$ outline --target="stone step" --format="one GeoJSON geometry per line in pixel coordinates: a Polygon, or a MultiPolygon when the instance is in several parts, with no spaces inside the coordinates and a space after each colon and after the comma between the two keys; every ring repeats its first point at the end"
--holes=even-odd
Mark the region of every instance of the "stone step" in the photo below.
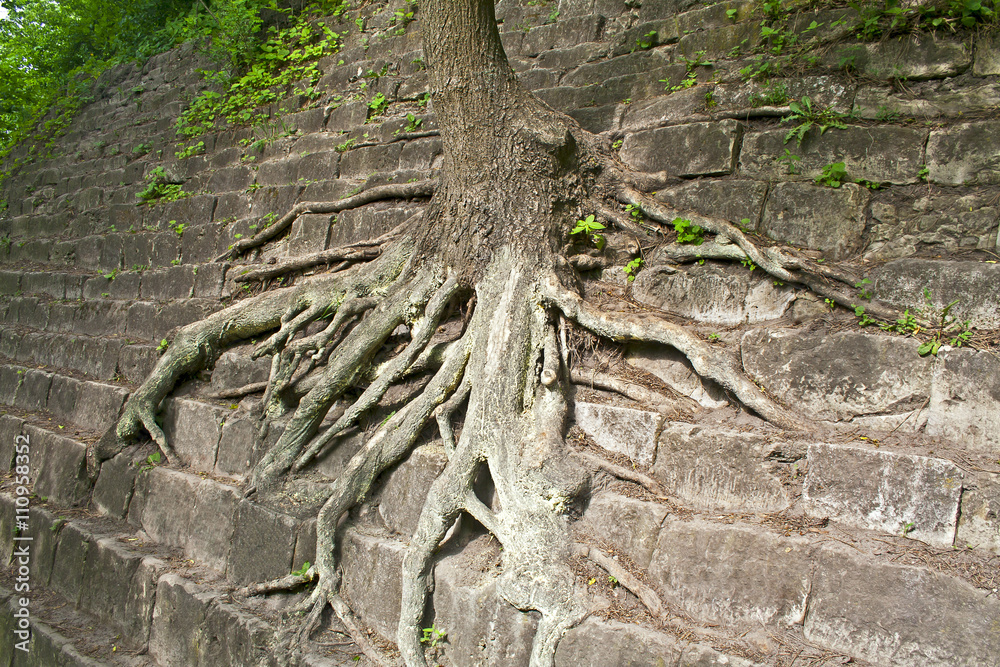
{"type": "Polygon", "coordinates": [[[0,354],[17,365],[40,368],[44,367],[53,372],[69,371],[78,379],[90,379],[102,382],[126,382],[138,385],[147,377],[160,355],[155,344],[132,344],[125,338],[39,332],[22,329],[2,329],[0,333],[0,354]]]}
{"type": "Polygon", "coordinates": [[[163,303],[148,301],[117,301],[104,298],[70,302],[60,302],[34,297],[13,297],[0,312],[0,323],[57,333],[102,336],[112,332],[125,335],[129,339],[158,343],[173,329],[202,319],[223,307],[217,298],[199,298],[177,299],[163,303]]]}

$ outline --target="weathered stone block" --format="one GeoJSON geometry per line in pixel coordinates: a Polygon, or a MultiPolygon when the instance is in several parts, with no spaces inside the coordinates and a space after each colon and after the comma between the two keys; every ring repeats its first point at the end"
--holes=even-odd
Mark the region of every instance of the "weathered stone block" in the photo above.
{"type": "Polygon", "coordinates": [[[679,210],[696,210],[702,215],[721,218],[736,223],[749,218],[751,227],[756,227],[758,214],[762,209],[767,188],[765,184],[756,181],[740,180],[699,180],[691,183],[658,191],[655,196],[658,200],[666,203],[679,210]]]}
{"type": "Polygon", "coordinates": [[[996,409],[1000,401],[1000,363],[995,356],[987,352],[962,349],[939,352],[938,357],[939,363],[934,371],[927,414],[926,433],[949,438],[964,448],[992,456],[1000,454],[1000,412],[996,409]]]}
{"type": "Polygon", "coordinates": [[[695,87],[644,101],[637,101],[625,106],[621,124],[622,131],[632,132],[698,121],[708,121],[710,118],[705,107],[705,93],[695,87]]]}
{"type": "Polygon", "coordinates": [[[188,581],[176,574],[168,573],[160,578],[157,585],[156,603],[153,611],[148,653],[162,665],[188,665],[195,667],[226,663],[219,660],[218,640],[209,637],[205,622],[209,607],[214,601],[216,596],[205,588],[188,581]]]}
{"type": "Polygon", "coordinates": [[[157,559],[130,552],[123,548],[116,538],[104,538],[90,543],[84,573],[84,579],[79,605],[120,629],[133,641],[144,645],[149,636],[159,571],[166,569],[166,563],[157,559]]]}
{"type": "Polygon", "coordinates": [[[73,422],[86,428],[101,430],[108,428],[115,422],[128,396],[128,391],[122,387],[89,381],[82,383],[79,392],[80,397],[70,418],[73,422]]]}
{"type": "Polygon", "coordinates": [[[962,488],[963,473],[951,463],[940,459],[822,443],[816,443],[809,446],[809,464],[803,494],[807,512],[814,516],[828,516],[852,526],[894,534],[901,534],[937,546],[947,547],[954,543],[962,488]]]}
{"type": "Polygon", "coordinates": [[[86,446],[82,443],[31,427],[31,434],[33,479],[35,492],[65,506],[74,506],[85,500],[91,486],[87,478],[85,458],[86,446]]]}
{"type": "Polygon", "coordinates": [[[864,87],[859,89],[855,98],[855,113],[866,119],[877,120],[889,111],[905,116],[930,118],[941,117],[957,118],[972,112],[987,112],[1000,106],[1000,87],[995,82],[976,86],[969,85],[958,88],[945,81],[931,88],[929,83],[918,97],[884,88],[864,87]]]}
{"type": "Polygon", "coordinates": [[[847,554],[825,551],[821,556],[809,595],[808,613],[805,618],[804,631],[807,640],[874,662],[910,667],[941,666],[974,666],[988,664],[1000,653],[1000,635],[996,630],[1000,621],[1000,604],[965,582],[931,570],[877,562],[866,562],[847,554]]]}
{"type": "Polygon", "coordinates": [[[850,255],[860,248],[865,224],[864,210],[869,196],[866,189],[854,184],[845,184],[837,189],[802,183],[780,183],[773,189],[766,202],[761,225],[761,231],[772,238],[799,246],[822,251],[833,258],[842,258],[850,255]]]}
{"type": "Polygon", "coordinates": [[[529,664],[531,643],[537,626],[536,615],[521,612],[501,598],[497,591],[497,580],[499,556],[495,544],[489,544],[489,538],[480,538],[459,554],[442,559],[434,568],[435,589],[433,601],[435,626],[448,633],[444,654],[456,663],[486,667],[490,665],[525,666],[529,664]]]}
{"type": "Polygon", "coordinates": [[[927,159],[928,179],[932,182],[947,185],[986,185],[1000,183],[1000,121],[983,121],[974,123],[965,123],[945,129],[931,132],[927,147],[927,159]]]}
{"type": "Polygon", "coordinates": [[[829,50],[822,58],[824,66],[840,68],[849,65],[869,76],[888,79],[924,80],[951,77],[966,71],[972,65],[972,55],[970,46],[964,42],[940,39],[933,35],[912,35],[900,38],[864,44],[843,44],[829,50]]]}
{"type": "Polygon", "coordinates": [[[774,450],[769,437],[759,434],[703,428],[695,425],[671,422],[664,427],[659,439],[657,462],[652,471],[654,478],[661,482],[668,493],[678,496],[687,504],[707,510],[758,512],[777,512],[789,507],[790,500],[779,478],[766,458],[774,450]]]}
{"type": "Polygon", "coordinates": [[[686,270],[678,270],[668,265],[651,265],[640,272],[633,284],[633,291],[637,299],[667,311],[699,321],[727,325],[767,321],[781,317],[795,297],[792,288],[774,286],[773,280],[755,277],[745,268],[733,265],[707,264],[692,266],[686,270]]]}
{"type": "Polygon", "coordinates": [[[333,218],[331,215],[307,214],[299,216],[293,223],[288,241],[287,254],[292,257],[313,253],[327,248],[327,243],[333,218]]]}
{"type": "Polygon", "coordinates": [[[741,347],[744,366],[751,377],[784,402],[817,419],[849,419],[858,415],[900,413],[921,407],[930,394],[933,360],[917,355],[918,342],[912,339],[848,332],[820,335],[758,329],[747,333],[743,338],[741,347]]]}
{"type": "Polygon", "coordinates": [[[750,623],[754,625],[789,625],[801,622],[806,613],[812,573],[811,548],[806,540],[798,538],[781,538],[758,528],[722,525],[699,521],[670,523],[661,529],[649,572],[650,579],[668,604],[675,604],[698,618],[724,623],[750,623]]]}
{"type": "Polygon", "coordinates": [[[633,169],[649,172],[668,171],[671,175],[682,176],[716,175],[727,174],[733,171],[743,130],[741,124],[732,120],[710,123],[694,123],[638,132],[627,137],[620,152],[621,159],[633,169]]]}
{"type": "Polygon", "coordinates": [[[593,15],[570,18],[548,25],[539,26],[530,30],[524,37],[520,47],[520,55],[535,56],[542,52],[557,48],[564,48],[587,42],[599,41],[605,22],[604,16],[593,15]]]}
{"type": "Polygon", "coordinates": [[[601,667],[609,665],[636,667],[651,665],[676,665],[680,667],[750,667],[753,663],[743,658],[722,654],[709,647],[679,641],[671,635],[636,625],[590,617],[578,626],[568,631],[558,645],[555,658],[555,667],[601,667]]]}
{"type": "Polygon", "coordinates": [[[142,448],[140,452],[125,451],[102,463],[100,473],[95,483],[91,503],[98,513],[121,519],[125,518],[133,494],[135,480],[139,472],[140,465],[152,454],[151,448],[142,448]]]}
{"type": "Polygon", "coordinates": [[[432,483],[440,474],[447,462],[448,458],[441,445],[426,445],[415,449],[408,458],[393,470],[379,495],[379,512],[388,528],[409,538],[414,532],[428,491],[432,483]]]}
{"type": "Polygon", "coordinates": [[[963,489],[962,502],[957,534],[956,545],[989,550],[1000,554],[1000,484],[995,475],[987,476],[983,475],[963,489]]]}
{"type": "Polygon", "coordinates": [[[217,406],[185,399],[175,398],[167,401],[163,419],[163,428],[168,440],[183,463],[201,471],[210,472],[214,469],[219,442],[223,425],[230,411],[217,406]]]}
{"type": "Polygon", "coordinates": [[[641,466],[650,466],[656,456],[656,441],[664,418],[658,413],[600,404],[589,403],[578,401],[575,405],[575,420],[577,425],[601,447],[610,451],[627,456],[641,466]]]}
{"type": "Polygon", "coordinates": [[[900,309],[925,308],[925,289],[930,293],[932,307],[940,310],[955,301],[948,313],[958,320],[970,320],[973,326],[981,328],[1000,328],[1000,267],[994,264],[967,261],[963,262],[914,259],[902,259],[885,264],[874,273],[871,291],[875,297],[900,309]]]}
{"type": "Polygon", "coordinates": [[[660,527],[669,511],[663,506],[655,503],[637,500],[610,493],[602,493],[592,499],[584,514],[581,526],[582,531],[597,540],[598,545],[603,543],[628,556],[639,568],[644,569],[649,566],[656,543],[660,527]]]}
{"type": "Polygon", "coordinates": [[[33,369],[20,369],[20,379],[13,402],[13,406],[28,410],[44,410],[47,406],[48,396],[53,374],[33,369]]]}
{"type": "Polygon", "coordinates": [[[345,532],[341,548],[344,577],[342,585],[354,611],[373,629],[384,638],[393,641],[397,632],[402,594],[402,562],[406,547],[402,542],[367,535],[349,527],[345,532]],[[379,586],[372,586],[372,582],[379,582],[379,586]]]}
{"type": "Polygon", "coordinates": [[[973,66],[973,73],[977,76],[987,76],[1000,74],[1000,32],[995,31],[991,34],[980,34],[976,41],[975,58],[973,66]]]}
{"type": "Polygon", "coordinates": [[[400,155],[402,151],[402,145],[398,142],[393,144],[358,148],[347,152],[341,156],[340,167],[340,178],[366,178],[371,174],[395,171],[398,167],[400,155]]]}
{"type": "Polygon", "coordinates": [[[416,209],[404,207],[374,210],[369,207],[342,212],[336,219],[330,234],[329,247],[335,247],[364,240],[376,238],[404,222],[415,213],[416,209]]]}
{"type": "Polygon", "coordinates": [[[75,604],[79,599],[83,582],[84,570],[91,536],[75,523],[70,522],[59,528],[59,537],[48,586],[75,604]]]}
{"type": "Polygon", "coordinates": [[[240,585],[279,578],[291,572],[298,523],[293,517],[245,500],[239,503],[236,513],[233,535],[233,547],[230,551],[227,572],[228,579],[240,585]]]}
{"type": "Polygon", "coordinates": [[[821,175],[825,165],[844,161],[847,174],[853,180],[862,179],[876,183],[909,184],[919,182],[919,173],[924,163],[923,148],[927,135],[925,131],[901,127],[867,127],[849,126],[845,129],[833,129],[821,134],[817,127],[808,131],[800,145],[793,144],[791,139],[786,143],[787,129],[771,130],[748,134],[744,138],[740,160],[741,170],[744,175],[772,180],[788,180],[787,166],[779,161],[786,149],[801,158],[795,164],[796,178],[812,180],[821,175]]]}
{"type": "Polygon", "coordinates": [[[141,279],[140,298],[144,299],[162,301],[173,299],[188,298],[192,296],[196,275],[195,266],[175,266],[143,272],[141,279]]]}

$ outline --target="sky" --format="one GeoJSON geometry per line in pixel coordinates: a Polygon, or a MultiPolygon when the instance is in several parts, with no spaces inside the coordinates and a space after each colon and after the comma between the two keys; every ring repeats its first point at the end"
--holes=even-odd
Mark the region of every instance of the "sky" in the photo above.
{"type": "Polygon", "coordinates": [[[5,18],[7,14],[7,10],[1,7],[0,8],[0,19],[1,19],[5,18]]]}

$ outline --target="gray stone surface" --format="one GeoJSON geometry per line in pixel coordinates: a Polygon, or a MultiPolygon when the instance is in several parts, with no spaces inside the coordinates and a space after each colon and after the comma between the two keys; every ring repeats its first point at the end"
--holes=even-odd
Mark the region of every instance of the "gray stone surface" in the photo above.
{"type": "Polygon", "coordinates": [[[657,200],[664,202],[680,210],[694,210],[704,216],[721,218],[738,224],[745,218],[750,219],[752,227],[756,227],[767,191],[767,185],[761,182],[745,180],[699,180],[690,183],[658,191],[655,196],[657,200]]]}
{"type": "Polygon", "coordinates": [[[769,437],[755,433],[744,433],[669,421],[662,431],[659,440],[657,461],[652,471],[654,478],[661,482],[668,493],[681,499],[686,506],[707,510],[758,512],[777,512],[789,507],[790,499],[775,469],[779,465],[768,460],[768,455],[774,450],[769,437]]]}
{"type": "Polygon", "coordinates": [[[879,664],[891,664],[905,667],[944,666],[972,667],[992,663],[1000,653],[1000,635],[996,632],[1000,619],[1000,604],[962,580],[929,570],[880,562],[870,563],[845,553],[823,552],[810,591],[809,609],[804,625],[805,639],[838,650],[848,650],[854,655],[879,664]]]}
{"type": "Polygon", "coordinates": [[[239,503],[235,519],[235,525],[226,573],[228,579],[240,585],[276,579],[291,573],[297,526],[298,522],[289,516],[244,499],[239,503]]]}
{"type": "Polygon", "coordinates": [[[832,258],[838,259],[851,255],[860,248],[865,224],[864,210],[868,200],[868,190],[853,184],[845,184],[837,189],[802,183],[780,183],[774,187],[767,200],[761,224],[761,231],[772,238],[798,246],[822,251],[832,258]]]}
{"type": "Polygon", "coordinates": [[[331,226],[332,216],[328,215],[306,214],[299,217],[293,222],[287,245],[287,255],[292,256],[298,256],[318,252],[327,248],[327,243],[331,226]]]}
{"type": "Polygon", "coordinates": [[[967,349],[939,352],[939,362],[934,372],[927,412],[925,431],[929,434],[945,437],[965,449],[991,456],[1000,455],[1000,412],[996,409],[1000,401],[1000,363],[994,355],[987,352],[967,349]]]}
{"type": "Polygon", "coordinates": [[[392,471],[378,497],[379,512],[387,527],[394,532],[410,537],[414,532],[430,486],[444,468],[448,459],[442,444],[431,444],[415,448],[406,461],[402,462],[392,471]]]}
{"type": "Polygon", "coordinates": [[[647,568],[650,563],[660,527],[668,513],[667,508],[656,503],[638,500],[612,493],[601,493],[592,498],[585,512],[579,529],[606,549],[613,549],[627,556],[640,568],[647,568]]]}
{"type": "Polygon", "coordinates": [[[809,446],[808,469],[803,492],[803,498],[807,512],[813,516],[835,517],[837,521],[857,527],[893,534],[901,534],[936,546],[950,547],[955,539],[963,477],[962,471],[951,463],[942,459],[824,443],[816,443],[809,446]]]}
{"type": "Polygon", "coordinates": [[[1000,105],[1000,86],[992,82],[976,86],[968,86],[956,87],[950,81],[915,84],[921,88],[915,95],[913,90],[908,94],[896,91],[890,88],[860,88],[855,98],[855,111],[861,117],[872,120],[880,120],[887,114],[897,114],[901,117],[932,118],[938,117],[959,118],[971,112],[988,112],[1000,105]]]}
{"type": "Polygon", "coordinates": [[[697,520],[669,523],[662,528],[649,571],[649,581],[657,588],[664,602],[677,606],[698,618],[720,623],[779,626],[801,623],[806,613],[812,575],[811,546],[802,538],[780,538],[760,528],[723,525],[697,520]]]}
{"type": "Polygon", "coordinates": [[[945,185],[987,185],[1000,183],[1000,121],[991,120],[972,123],[965,123],[944,129],[931,132],[927,147],[927,159],[928,179],[932,182],[945,185]]]}
{"type": "Polygon", "coordinates": [[[400,612],[402,563],[406,547],[403,543],[390,539],[377,537],[349,528],[344,532],[341,545],[343,578],[342,590],[350,601],[352,609],[374,630],[384,638],[393,641],[396,635],[400,612]],[[373,586],[371,582],[378,582],[378,586],[373,586]]]}
{"type": "Polygon", "coordinates": [[[897,202],[876,201],[872,203],[867,248],[864,253],[866,258],[882,260],[909,256],[922,249],[937,252],[974,248],[993,252],[997,245],[997,222],[1000,217],[1000,206],[984,191],[977,190],[961,194],[938,191],[910,200],[897,202]]]}
{"type": "Polygon", "coordinates": [[[652,464],[656,456],[656,440],[664,418],[658,413],[614,406],[577,401],[574,405],[574,416],[576,424],[599,446],[609,451],[629,457],[640,466],[646,467],[652,464]]]}
{"type": "Polygon", "coordinates": [[[713,123],[694,123],[638,132],[627,136],[620,152],[621,159],[634,170],[650,172],[666,171],[675,176],[690,176],[727,174],[733,171],[744,126],[732,119],[713,123]]]}
{"type": "Polygon", "coordinates": [[[995,31],[991,34],[984,34],[979,36],[976,42],[975,55],[973,66],[973,73],[977,76],[987,76],[1000,74],[1000,32],[995,31]]]}
{"type": "Polygon", "coordinates": [[[80,606],[120,629],[133,641],[143,645],[149,637],[158,576],[167,568],[166,562],[150,557],[127,551],[116,538],[109,537],[90,542],[80,600],[80,606]]]}
{"type": "Polygon", "coordinates": [[[790,287],[775,286],[773,279],[757,276],[747,269],[734,264],[720,264],[712,262],[702,265],[694,264],[680,271],[669,265],[650,265],[640,272],[633,283],[633,293],[636,299],[671,313],[701,322],[729,325],[767,321],[780,318],[796,295],[790,287]]]}
{"type": "Polygon", "coordinates": [[[1000,553],[1000,482],[996,475],[980,475],[979,478],[965,484],[963,489],[961,510],[958,527],[956,545],[989,550],[995,553],[1000,553]]]}
{"type": "Polygon", "coordinates": [[[163,429],[169,441],[183,464],[188,465],[200,471],[211,472],[214,468],[223,425],[231,410],[216,406],[186,399],[175,398],[166,401],[163,420],[163,429]]]}
{"type": "Polygon", "coordinates": [[[578,626],[568,631],[558,645],[554,663],[558,667],[603,667],[611,665],[622,667],[645,667],[653,665],[674,665],[678,667],[750,667],[753,663],[743,658],[723,654],[709,647],[682,641],[668,634],[640,626],[590,617],[578,626]]]}
{"type": "Polygon", "coordinates": [[[924,163],[923,147],[927,136],[926,131],[900,127],[869,127],[849,126],[845,129],[830,129],[822,135],[817,127],[810,130],[801,145],[797,145],[795,139],[784,142],[788,132],[795,124],[790,122],[787,128],[750,133],[745,136],[740,157],[741,173],[749,177],[779,180],[795,178],[812,180],[821,175],[824,167],[830,163],[844,162],[847,174],[852,180],[862,179],[878,183],[907,184],[919,182],[919,173],[924,163]],[[785,164],[777,161],[787,150],[801,159],[795,163],[796,175],[789,177],[785,164]]]}
{"type": "Polygon", "coordinates": [[[859,415],[900,413],[920,407],[930,395],[934,360],[917,355],[918,342],[913,339],[851,332],[828,334],[802,334],[790,331],[757,329],[746,333],[741,344],[744,367],[751,377],[786,404],[795,406],[800,413],[809,414],[816,419],[849,419],[859,415]]]}
{"type": "Polygon", "coordinates": [[[925,34],[885,40],[864,44],[841,44],[829,50],[821,59],[824,64],[831,67],[842,67],[848,65],[867,75],[879,78],[917,80],[944,78],[962,73],[972,65],[972,55],[970,44],[925,34]]]}
{"type": "Polygon", "coordinates": [[[925,290],[930,292],[932,308],[937,312],[955,301],[948,313],[958,321],[970,320],[973,327],[985,329],[1000,328],[1000,266],[991,263],[968,261],[943,261],[908,258],[889,262],[874,272],[871,291],[875,298],[895,306],[900,309],[926,309],[925,290]]]}

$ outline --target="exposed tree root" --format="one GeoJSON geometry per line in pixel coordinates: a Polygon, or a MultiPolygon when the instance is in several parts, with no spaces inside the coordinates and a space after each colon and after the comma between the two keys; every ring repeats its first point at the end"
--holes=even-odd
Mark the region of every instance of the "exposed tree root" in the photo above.
{"type": "Polygon", "coordinates": [[[645,584],[616,561],[596,547],[585,545],[577,545],[578,554],[588,558],[603,569],[621,585],[638,597],[653,617],[663,620],[666,620],[662,602],[655,590],[645,584]]]}
{"type": "Polygon", "coordinates": [[[572,383],[580,386],[605,389],[619,394],[640,403],[656,406],[668,410],[676,416],[677,410],[671,404],[670,398],[677,400],[683,400],[693,411],[698,409],[697,403],[686,397],[668,396],[642,385],[605,373],[590,369],[581,369],[573,368],[571,374],[572,383]]]}
{"type": "Polygon", "coordinates": [[[249,238],[239,240],[227,251],[213,260],[217,262],[236,257],[277,237],[290,227],[299,216],[307,213],[330,214],[359,207],[379,200],[396,198],[405,199],[432,196],[437,183],[431,179],[412,183],[400,184],[391,184],[373,187],[360,193],[335,202],[301,202],[273,224],[249,238]]]}
{"type": "Polygon", "coordinates": [[[664,500],[668,499],[661,484],[654,479],[644,474],[613,463],[605,459],[584,451],[575,453],[597,469],[602,470],[617,478],[638,484],[658,498],[664,500]]]}
{"type": "Polygon", "coordinates": [[[795,430],[804,430],[800,418],[768,397],[738,369],[732,360],[680,326],[645,313],[629,314],[602,312],[586,302],[582,297],[562,287],[557,278],[553,275],[543,282],[545,298],[558,308],[571,320],[598,335],[618,341],[656,342],[673,347],[686,356],[699,376],[711,379],[728,389],[747,407],[775,425],[795,430]]]}

